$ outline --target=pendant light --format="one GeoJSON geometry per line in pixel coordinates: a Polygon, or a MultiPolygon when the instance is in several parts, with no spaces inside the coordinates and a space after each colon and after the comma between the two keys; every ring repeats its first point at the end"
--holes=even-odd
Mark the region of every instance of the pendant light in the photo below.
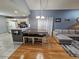
{"type": "MultiPolygon", "coordinates": [[[[35,17],[37,18],[35,19],[45,19],[45,16],[43,16],[43,10],[44,8],[42,8],[42,0],[40,0],[40,15],[35,17]]],[[[48,4],[48,0],[46,0],[46,4],[45,7],[46,8],[48,4]]]]}

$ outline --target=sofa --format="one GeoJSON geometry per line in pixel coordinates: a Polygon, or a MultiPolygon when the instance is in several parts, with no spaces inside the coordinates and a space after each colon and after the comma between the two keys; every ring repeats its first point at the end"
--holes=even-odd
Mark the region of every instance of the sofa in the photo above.
{"type": "Polygon", "coordinates": [[[71,56],[79,57],[79,30],[67,29],[62,29],[64,30],[59,29],[55,29],[53,32],[53,34],[57,40],[58,40],[61,45],[66,51],[68,54],[69,52],[70,57],[71,56]]]}
{"type": "Polygon", "coordinates": [[[64,44],[68,45],[72,43],[73,39],[72,37],[79,37],[79,35],[77,31],[79,30],[76,31],[71,29],[62,29],[64,30],[59,29],[55,29],[53,32],[53,34],[59,42],[60,44],[64,44]],[[76,32],[77,32],[77,33],[76,34],[76,32]]]}
{"type": "Polygon", "coordinates": [[[69,29],[62,29],[64,30],[59,29],[55,29],[53,33],[55,36],[59,34],[62,34],[66,36],[70,37],[75,40],[79,41],[79,30],[69,29]]]}
{"type": "Polygon", "coordinates": [[[62,29],[64,30],[60,29],[55,29],[53,33],[55,35],[61,34],[72,37],[75,36],[75,37],[79,37],[79,30],[69,29],[62,29]]]}

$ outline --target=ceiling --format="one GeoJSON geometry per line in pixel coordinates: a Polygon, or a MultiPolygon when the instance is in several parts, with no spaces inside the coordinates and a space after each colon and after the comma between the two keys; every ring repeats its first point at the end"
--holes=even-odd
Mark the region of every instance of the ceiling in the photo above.
{"type": "MultiPolygon", "coordinates": [[[[41,0],[41,9],[46,10],[56,10],[59,9],[57,10],[62,9],[79,9],[79,0],[41,0]]],[[[31,10],[40,10],[40,0],[26,0],[27,4],[31,10]]]]}
{"type": "Polygon", "coordinates": [[[41,0],[41,6],[40,4],[40,0],[0,0],[0,15],[4,15],[15,16],[28,16],[30,14],[30,10],[41,10],[39,9],[46,10],[53,10],[66,9],[79,9],[79,0],[41,0]]]}
{"type": "Polygon", "coordinates": [[[0,15],[4,15],[13,16],[28,16],[30,13],[25,1],[26,0],[0,0],[0,15]]]}

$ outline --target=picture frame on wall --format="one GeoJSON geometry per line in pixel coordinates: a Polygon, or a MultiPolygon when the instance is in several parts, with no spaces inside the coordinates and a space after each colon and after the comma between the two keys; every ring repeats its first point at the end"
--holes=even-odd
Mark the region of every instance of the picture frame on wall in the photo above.
{"type": "Polygon", "coordinates": [[[57,18],[56,17],[55,22],[61,22],[61,18],[57,18]]]}

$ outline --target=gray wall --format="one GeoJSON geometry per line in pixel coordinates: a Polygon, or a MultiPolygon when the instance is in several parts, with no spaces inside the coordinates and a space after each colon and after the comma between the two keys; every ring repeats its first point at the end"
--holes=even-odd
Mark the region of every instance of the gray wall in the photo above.
{"type": "Polygon", "coordinates": [[[8,31],[7,24],[7,19],[3,17],[0,17],[0,33],[3,33],[8,31]]]}
{"type": "MultiPolygon", "coordinates": [[[[64,29],[68,28],[73,24],[76,22],[76,18],[79,17],[79,10],[47,10],[49,11],[43,10],[45,11],[41,11],[42,15],[50,17],[52,17],[53,15],[55,21],[55,18],[61,18],[61,22],[54,22],[55,26],[54,24],[54,28],[59,29],[64,29]],[[66,17],[68,19],[70,19],[70,21],[68,22],[65,21],[66,17]]],[[[39,16],[40,15],[40,11],[38,10],[31,10],[30,21],[31,27],[34,28],[37,26],[37,19],[36,21],[35,16],[39,16]]]]}
{"type": "Polygon", "coordinates": [[[31,17],[31,15],[29,19],[30,27],[33,29],[37,29],[37,23],[38,25],[37,19],[34,18],[36,17],[31,17]]]}

